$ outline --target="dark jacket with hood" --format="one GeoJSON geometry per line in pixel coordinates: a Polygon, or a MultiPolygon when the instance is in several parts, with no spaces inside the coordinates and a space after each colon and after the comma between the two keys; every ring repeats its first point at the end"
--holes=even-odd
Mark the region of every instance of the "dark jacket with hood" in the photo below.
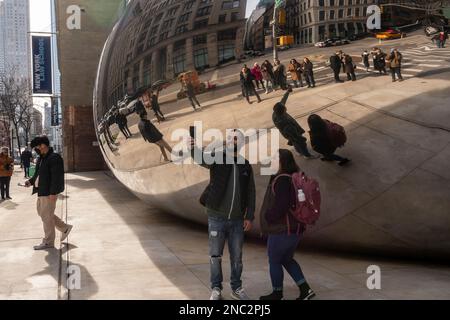
{"type": "Polygon", "coordinates": [[[208,185],[200,197],[200,203],[207,208],[208,215],[217,216],[228,219],[239,219],[254,220],[255,203],[256,199],[255,185],[252,167],[247,160],[242,164],[228,164],[225,152],[212,153],[211,156],[217,159],[219,158],[223,159],[223,164],[218,163],[208,164],[203,160],[205,155],[203,151],[197,148],[193,148],[191,154],[195,160],[194,152],[199,152],[202,156],[202,162],[198,164],[210,170],[210,180],[208,185]]]}
{"type": "MultiPolygon", "coordinates": [[[[307,139],[303,135],[305,131],[297,122],[294,118],[293,118],[286,112],[280,115],[273,111],[272,119],[276,127],[280,132],[284,138],[288,140],[289,146],[296,142],[305,143],[307,139]]],[[[286,104],[288,97],[290,92],[288,90],[284,95],[280,103],[284,105],[286,104]]]]}
{"type": "Polygon", "coordinates": [[[327,126],[324,120],[320,119],[315,125],[314,128],[311,128],[310,135],[311,145],[313,150],[323,155],[330,155],[335,153],[336,148],[333,144],[329,136],[327,126]]]}
{"type": "Polygon", "coordinates": [[[39,197],[54,195],[57,195],[61,193],[65,190],[64,171],[64,165],[63,160],[59,154],[53,152],[53,148],[49,148],[49,150],[46,155],[41,155],[38,159],[34,176],[29,180],[30,184],[33,185],[33,194],[37,193],[39,197]],[[36,181],[39,176],[38,187],[35,186],[36,181]]]}
{"type": "Polygon", "coordinates": [[[272,185],[277,175],[273,175],[270,179],[266,191],[260,213],[261,233],[266,235],[269,234],[280,234],[289,233],[294,234],[299,233],[303,233],[305,229],[304,225],[296,221],[292,214],[290,212],[291,207],[295,204],[296,193],[290,177],[279,177],[276,181],[274,188],[274,194],[272,190],[272,185]]]}

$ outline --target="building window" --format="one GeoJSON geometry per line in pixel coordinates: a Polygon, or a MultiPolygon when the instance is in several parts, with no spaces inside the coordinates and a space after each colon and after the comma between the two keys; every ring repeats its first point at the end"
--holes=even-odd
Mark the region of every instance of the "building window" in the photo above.
{"type": "Polygon", "coordinates": [[[171,16],[175,15],[178,9],[178,7],[173,7],[175,8],[171,8],[168,12],[167,15],[170,16],[171,16]]]}
{"type": "Polygon", "coordinates": [[[211,13],[212,6],[209,6],[201,8],[197,11],[197,17],[200,17],[208,15],[211,13]]]}
{"type": "Polygon", "coordinates": [[[239,12],[232,12],[231,15],[231,19],[232,23],[233,21],[237,21],[239,18],[239,12]]]}
{"type": "Polygon", "coordinates": [[[319,21],[324,21],[325,19],[325,11],[319,11],[319,21]]]}
{"type": "Polygon", "coordinates": [[[153,37],[149,39],[148,43],[148,47],[153,46],[156,42],[156,37],[153,37]]]}
{"type": "Polygon", "coordinates": [[[233,40],[237,39],[236,38],[236,29],[226,29],[228,30],[223,30],[218,32],[218,38],[217,36],[218,41],[233,40]]]}
{"type": "Polygon", "coordinates": [[[175,19],[169,19],[171,20],[167,20],[162,24],[162,28],[165,30],[171,27],[174,20],[175,19]]]}
{"type": "Polygon", "coordinates": [[[150,70],[146,70],[145,72],[144,70],[143,81],[144,82],[143,85],[146,86],[147,86],[151,84],[151,74],[150,70]]]}
{"type": "Polygon", "coordinates": [[[355,16],[358,17],[360,16],[360,8],[355,8],[355,16]]]}
{"type": "Polygon", "coordinates": [[[174,72],[175,74],[179,74],[185,71],[186,69],[186,60],[185,53],[183,52],[178,53],[174,54],[173,63],[174,72]]]}
{"type": "Polygon", "coordinates": [[[319,5],[320,7],[324,7],[324,0],[319,0],[319,5]]]}
{"type": "Polygon", "coordinates": [[[312,43],[313,39],[312,38],[313,29],[311,28],[309,28],[309,40],[308,38],[309,43],[312,43]]]}
{"type": "Polygon", "coordinates": [[[193,39],[193,45],[206,44],[207,42],[207,35],[205,34],[201,34],[203,35],[194,36],[193,39]]]}
{"type": "Polygon", "coordinates": [[[183,10],[184,11],[186,11],[192,9],[193,5],[195,2],[195,0],[191,0],[186,3],[185,4],[183,10]]]}
{"type": "Polygon", "coordinates": [[[188,31],[188,27],[186,23],[185,25],[181,25],[177,27],[175,31],[175,35],[183,33],[188,31]]]}
{"type": "Polygon", "coordinates": [[[240,1],[224,1],[222,4],[222,10],[228,10],[238,8],[240,7],[240,1]]]}
{"type": "Polygon", "coordinates": [[[330,5],[331,7],[335,6],[335,0],[328,0],[330,1],[330,5]]]}
{"type": "Polygon", "coordinates": [[[196,69],[202,69],[208,66],[208,52],[206,48],[202,48],[194,51],[194,64],[196,69]]]}
{"type": "Polygon", "coordinates": [[[334,20],[335,18],[335,11],[334,10],[330,10],[329,17],[330,20],[334,20]]]}
{"type": "Polygon", "coordinates": [[[325,39],[325,27],[326,26],[322,25],[321,26],[320,25],[318,29],[319,37],[319,41],[324,41],[325,39]]]}
{"type": "Polygon", "coordinates": [[[226,44],[224,45],[220,45],[218,46],[219,60],[219,64],[225,63],[230,61],[234,60],[235,56],[235,49],[234,44],[226,44]]]}
{"type": "Polygon", "coordinates": [[[222,15],[219,15],[219,23],[225,23],[226,21],[226,16],[228,15],[224,14],[220,14],[222,15]]]}
{"type": "Polygon", "coordinates": [[[152,27],[151,31],[149,32],[154,35],[158,33],[159,25],[152,27]]]}
{"type": "Polygon", "coordinates": [[[352,9],[350,8],[348,8],[347,13],[347,17],[348,17],[352,16],[352,9]]]}
{"type": "Polygon", "coordinates": [[[178,23],[183,23],[188,21],[190,16],[191,12],[187,12],[189,13],[186,13],[180,16],[178,20],[178,23]]]}
{"type": "Polygon", "coordinates": [[[308,12],[309,23],[312,23],[312,21],[313,23],[312,16],[311,12],[308,12]]]}
{"type": "Polygon", "coordinates": [[[161,32],[159,39],[159,41],[163,41],[168,38],[168,34],[169,32],[167,31],[162,33],[161,32]]]}
{"type": "Polygon", "coordinates": [[[360,5],[361,4],[361,0],[356,0],[356,5],[360,5]]]}
{"type": "Polygon", "coordinates": [[[339,9],[338,14],[338,18],[341,18],[339,19],[343,18],[344,14],[344,10],[343,9],[339,9]]]}
{"type": "Polygon", "coordinates": [[[353,0],[348,0],[348,5],[353,5],[353,0]]]}
{"type": "Polygon", "coordinates": [[[344,0],[339,0],[339,5],[340,7],[344,6],[344,0]]]}
{"type": "Polygon", "coordinates": [[[205,19],[201,20],[195,21],[194,25],[194,29],[198,29],[207,27],[208,25],[208,19],[205,19]]]}

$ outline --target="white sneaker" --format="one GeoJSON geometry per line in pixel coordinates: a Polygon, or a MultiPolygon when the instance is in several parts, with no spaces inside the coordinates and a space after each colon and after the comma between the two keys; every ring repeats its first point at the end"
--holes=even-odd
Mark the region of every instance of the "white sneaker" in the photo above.
{"type": "Polygon", "coordinates": [[[232,290],[231,297],[232,299],[237,300],[250,300],[249,296],[246,294],[243,288],[238,288],[237,290],[233,291],[232,290]]]}
{"type": "Polygon", "coordinates": [[[39,250],[44,250],[54,248],[54,245],[46,244],[47,243],[42,243],[36,246],[34,246],[34,250],[38,251],[39,250]]]}
{"type": "Polygon", "coordinates": [[[221,291],[221,289],[216,287],[217,288],[213,288],[212,291],[210,298],[210,300],[221,300],[223,299],[221,291]]]}
{"type": "Polygon", "coordinates": [[[68,227],[66,231],[64,232],[62,232],[61,238],[61,242],[63,242],[67,237],[71,231],[73,227],[72,225],[68,225],[68,227]]]}

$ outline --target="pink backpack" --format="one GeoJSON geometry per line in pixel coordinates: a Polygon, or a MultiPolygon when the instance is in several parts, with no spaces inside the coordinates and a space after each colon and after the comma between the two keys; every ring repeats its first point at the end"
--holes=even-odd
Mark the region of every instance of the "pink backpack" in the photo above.
{"type": "Polygon", "coordinates": [[[272,184],[272,193],[275,194],[274,189],[275,183],[278,178],[282,176],[287,176],[291,178],[296,194],[295,198],[296,202],[292,207],[290,211],[293,217],[299,222],[305,225],[314,225],[320,216],[321,193],[320,192],[319,184],[316,180],[309,178],[303,173],[298,172],[292,175],[284,174],[277,176],[272,184]],[[298,198],[298,190],[302,190],[305,195],[306,201],[300,202],[298,198]]]}
{"type": "Polygon", "coordinates": [[[345,130],[342,126],[336,123],[332,122],[328,120],[325,120],[327,127],[328,135],[330,139],[333,146],[337,148],[339,147],[343,147],[347,141],[347,138],[345,130]]]}

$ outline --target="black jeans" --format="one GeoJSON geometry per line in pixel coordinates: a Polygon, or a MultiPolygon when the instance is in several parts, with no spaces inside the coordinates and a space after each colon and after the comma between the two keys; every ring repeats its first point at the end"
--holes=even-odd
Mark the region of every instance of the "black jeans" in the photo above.
{"type": "Polygon", "coordinates": [[[297,142],[297,141],[292,143],[296,151],[300,154],[306,157],[311,157],[311,155],[307,147],[306,142],[297,142]]]}
{"type": "Polygon", "coordinates": [[[249,102],[250,102],[250,95],[253,94],[256,96],[258,101],[261,101],[260,97],[256,91],[254,87],[245,86],[244,88],[246,100],[249,102]]]}
{"type": "Polygon", "coordinates": [[[200,108],[201,106],[197,99],[195,95],[193,96],[188,96],[188,98],[193,108],[196,109],[195,102],[200,108]]]}
{"type": "Polygon", "coordinates": [[[396,78],[396,74],[398,78],[398,79],[403,80],[403,78],[401,74],[401,68],[399,67],[391,67],[391,70],[392,80],[394,80],[395,82],[396,78]]]}
{"type": "Polygon", "coordinates": [[[347,73],[347,78],[350,82],[350,80],[355,81],[356,81],[356,76],[354,71],[353,71],[349,73],[347,73]]]}
{"type": "Polygon", "coordinates": [[[266,89],[264,84],[263,80],[255,80],[256,85],[258,89],[260,88],[259,84],[261,84],[261,85],[264,90],[266,89]]]}
{"type": "Polygon", "coordinates": [[[338,69],[333,69],[334,74],[334,78],[336,82],[340,82],[341,81],[339,76],[340,72],[340,68],[338,69]]]}
{"type": "Polygon", "coordinates": [[[9,191],[10,189],[10,185],[11,177],[0,177],[0,184],[1,198],[4,199],[6,198],[4,197],[10,197],[9,191]]]}
{"type": "Polygon", "coordinates": [[[310,87],[310,86],[314,87],[315,85],[315,81],[314,77],[313,72],[309,72],[311,73],[305,73],[305,79],[308,86],[310,87]]]}
{"type": "Polygon", "coordinates": [[[25,178],[29,177],[29,172],[30,168],[29,164],[28,166],[23,165],[25,166],[23,166],[24,170],[24,176],[25,178]]]}

